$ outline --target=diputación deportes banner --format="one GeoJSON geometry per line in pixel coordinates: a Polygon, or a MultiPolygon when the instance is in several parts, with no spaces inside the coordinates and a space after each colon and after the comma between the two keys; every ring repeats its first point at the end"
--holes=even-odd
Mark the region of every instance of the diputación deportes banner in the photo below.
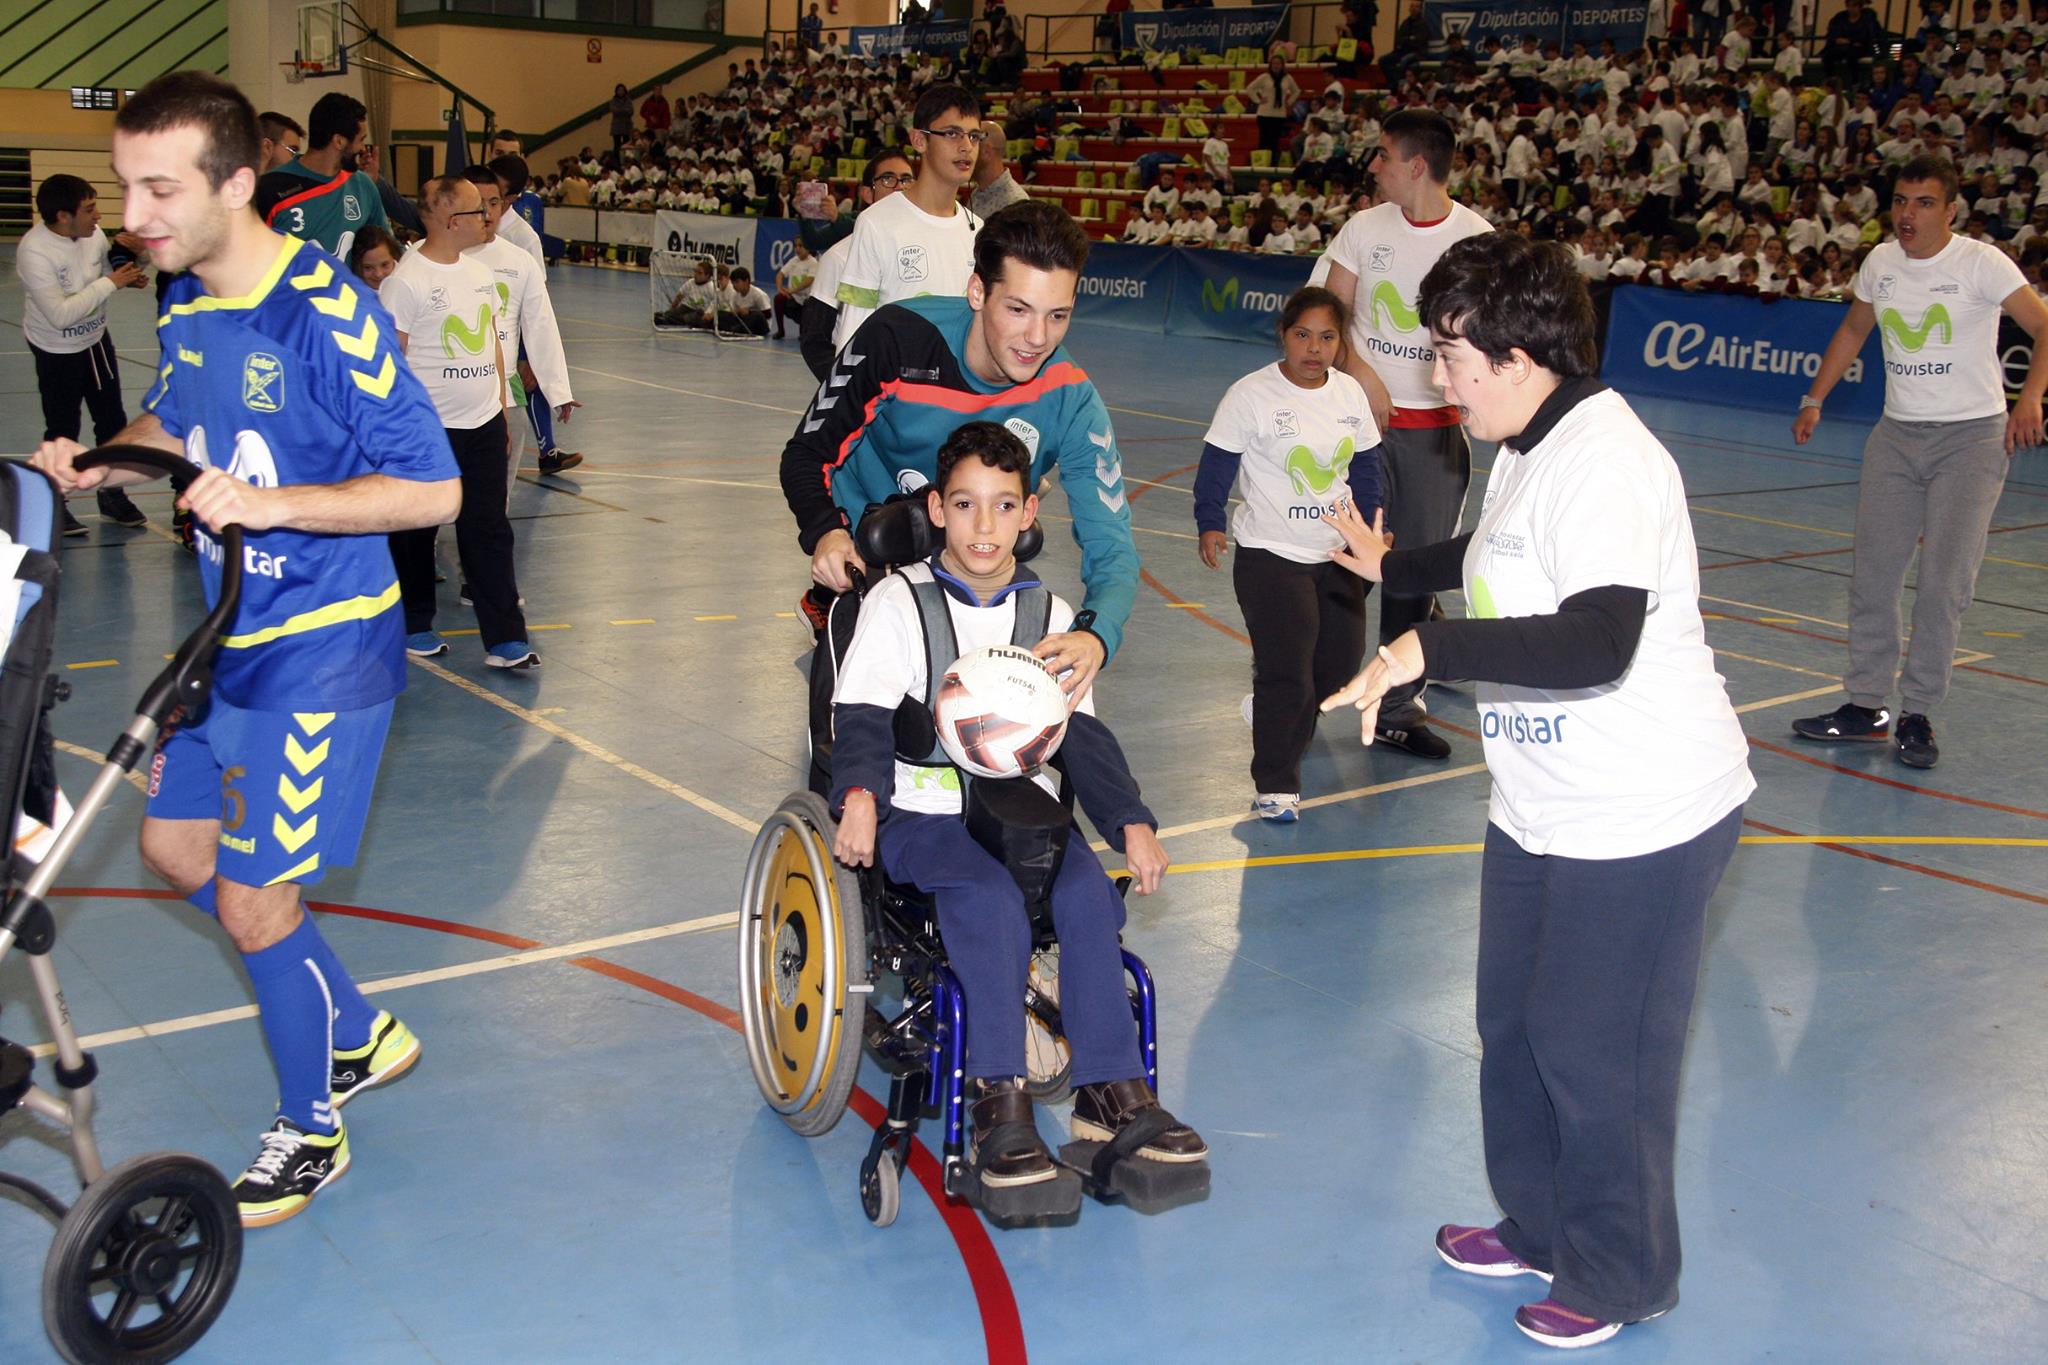
{"type": "Polygon", "coordinates": [[[957,55],[964,52],[970,40],[970,22],[964,20],[937,20],[915,25],[857,26],[850,28],[848,46],[850,53],[863,59],[896,55],[904,52],[957,55]]]}
{"type": "MultiPolygon", "coordinates": [[[[1625,393],[1774,411],[1792,420],[1846,311],[1842,304],[1797,300],[1774,301],[1705,295],[1625,284],[1613,289],[1602,378],[1625,393]]],[[[1826,400],[1829,417],[1872,422],[1882,415],[1884,381],[1880,339],[1874,330],[1858,359],[1826,400]]]]}
{"type": "Polygon", "coordinates": [[[1309,258],[1247,254],[1219,250],[1148,247],[1105,243],[1093,246],[1077,292],[1077,320],[1150,333],[1244,341],[1273,345],[1277,318],[1287,299],[1307,282],[1313,263],[1309,258]]]}
{"type": "Polygon", "coordinates": [[[1126,11],[1121,17],[1121,39],[1124,47],[1163,52],[1177,52],[1191,49],[1218,54],[1237,47],[1266,47],[1275,36],[1288,8],[1284,4],[1166,11],[1126,11]]]}
{"type": "Polygon", "coordinates": [[[1642,48],[1648,15],[1647,0],[1425,0],[1425,17],[1434,49],[1441,50],[1447,37],[1462,36],[1468,50],[1478,53],[1487,37],[1499,37],[1504,47],[1512,48],[1524,34],[1533,34],[1544,42],[1555,40],[1562,45],[1584,40],[1593,51],[1601,39],[1612,39],[1620,53],[1642,48]]]}

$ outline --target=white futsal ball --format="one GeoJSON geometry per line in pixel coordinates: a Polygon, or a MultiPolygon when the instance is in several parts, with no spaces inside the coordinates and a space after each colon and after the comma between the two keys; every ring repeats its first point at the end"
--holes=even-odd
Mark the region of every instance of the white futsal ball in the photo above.
{"type": "Polygon", "coordinates": [[[1057,752],[1067,729],[1068,707],[1058,680],[1045,663],[1026,649],[1008,644],[978,649],[962,656],[948,669],[937,692],[934,719],[940,742],[951,761],[971,774],[991,779],[1031,774],[1057,752]]]}

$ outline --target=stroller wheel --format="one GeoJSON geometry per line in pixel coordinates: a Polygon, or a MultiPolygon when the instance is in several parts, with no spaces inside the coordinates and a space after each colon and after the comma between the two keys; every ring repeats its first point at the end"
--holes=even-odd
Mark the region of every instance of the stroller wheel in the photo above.
{"type": "Polygon", "coordinates": [[[46,1331],[64,1359],[78,1365],[101,1362],[165,1362],[185,1352],[207,1331],[226,1304],[239,1272],[243,1231],[231,1189],[214,1168],[192,1156],[155,1152],[123,1162],[90,1185],[60,1224],[44,1268],[43,1300],[46,1331]]]}

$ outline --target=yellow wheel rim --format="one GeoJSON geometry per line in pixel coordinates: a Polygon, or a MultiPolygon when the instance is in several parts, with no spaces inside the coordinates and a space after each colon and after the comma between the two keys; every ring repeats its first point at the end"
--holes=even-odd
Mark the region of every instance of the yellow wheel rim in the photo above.
{"type": "Polygon", "coordinates": [[[787,828],[777,842],[762,889],[768,907],[758,941],[763,957],[759,979],[761,1017],[770,1021],[769,1060],[782,1098],[808,1103],[812,1096],[799,1094],[829,1043],[837,1003],[825,1000],[826,950],[835,936],[824,918],[832,913],[833,888],[816,886],[803,835],[787,828]]]}

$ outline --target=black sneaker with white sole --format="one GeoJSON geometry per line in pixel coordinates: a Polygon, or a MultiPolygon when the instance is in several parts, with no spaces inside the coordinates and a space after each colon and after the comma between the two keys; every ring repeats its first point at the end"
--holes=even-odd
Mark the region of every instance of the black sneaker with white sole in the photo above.
{"type": "Polygon", "coordinates": [[[78,537],[88,534],[88,527],[73,514],[67,504],[60,504],[61,520],[61,535],[65,537],[78,537]]]}
{"type": "Polygon", "coordinates": [[[558,475],[583,463],[584,458],[580,453],[574,452],[556,451],[538,456],[537,465],[540,475],[558,475]]]}
{"type": "Polygon", "coordinates": [[[1846,703],[1833,711],[1824,715],[1794,720],[1792,727],[1796,737],[1817,742],[1882,742],[1887,738],[1891,720],[1890,713],[1884,708],[1868,708],[1852,703],[1846,703]]]}
{"type": "Polygon", "coordinates": [[[1895,738],[1895,758],[1900,764],[1919,769],[1929,769],[1937,765],[1939,752],[1929,718],[1923,713],[1902,713],[1898,720],[1895,738]]]}
{"type": "Polygon", "coordinates": [[[338,1124],[332,1135],[307,1132],[280,1115],[263,1135],[261,1151],[233,1187],[243,1227],[267,1226],[287,1219],[304,1210],[314,1194],[348,1170],[350,1156],[346,1134],[338,1124]]]}
{"type": "Polygon", "coordinates": [[[1385,744],[1417,757],[1432,760],[1448,759],[1452,751],[1450,744],[1421,721],[1384,724],[1375,725],[1374,738],[1375,744],[1385,744]]]}
{"type": "Polygon", "coordinates": [[[102,516],[118,525],[129,528],[137,528],[147,524],[148,518],[132,501],[127,494],[119,489],[103,489],[97,493],[97,505],[102,516]]]}

